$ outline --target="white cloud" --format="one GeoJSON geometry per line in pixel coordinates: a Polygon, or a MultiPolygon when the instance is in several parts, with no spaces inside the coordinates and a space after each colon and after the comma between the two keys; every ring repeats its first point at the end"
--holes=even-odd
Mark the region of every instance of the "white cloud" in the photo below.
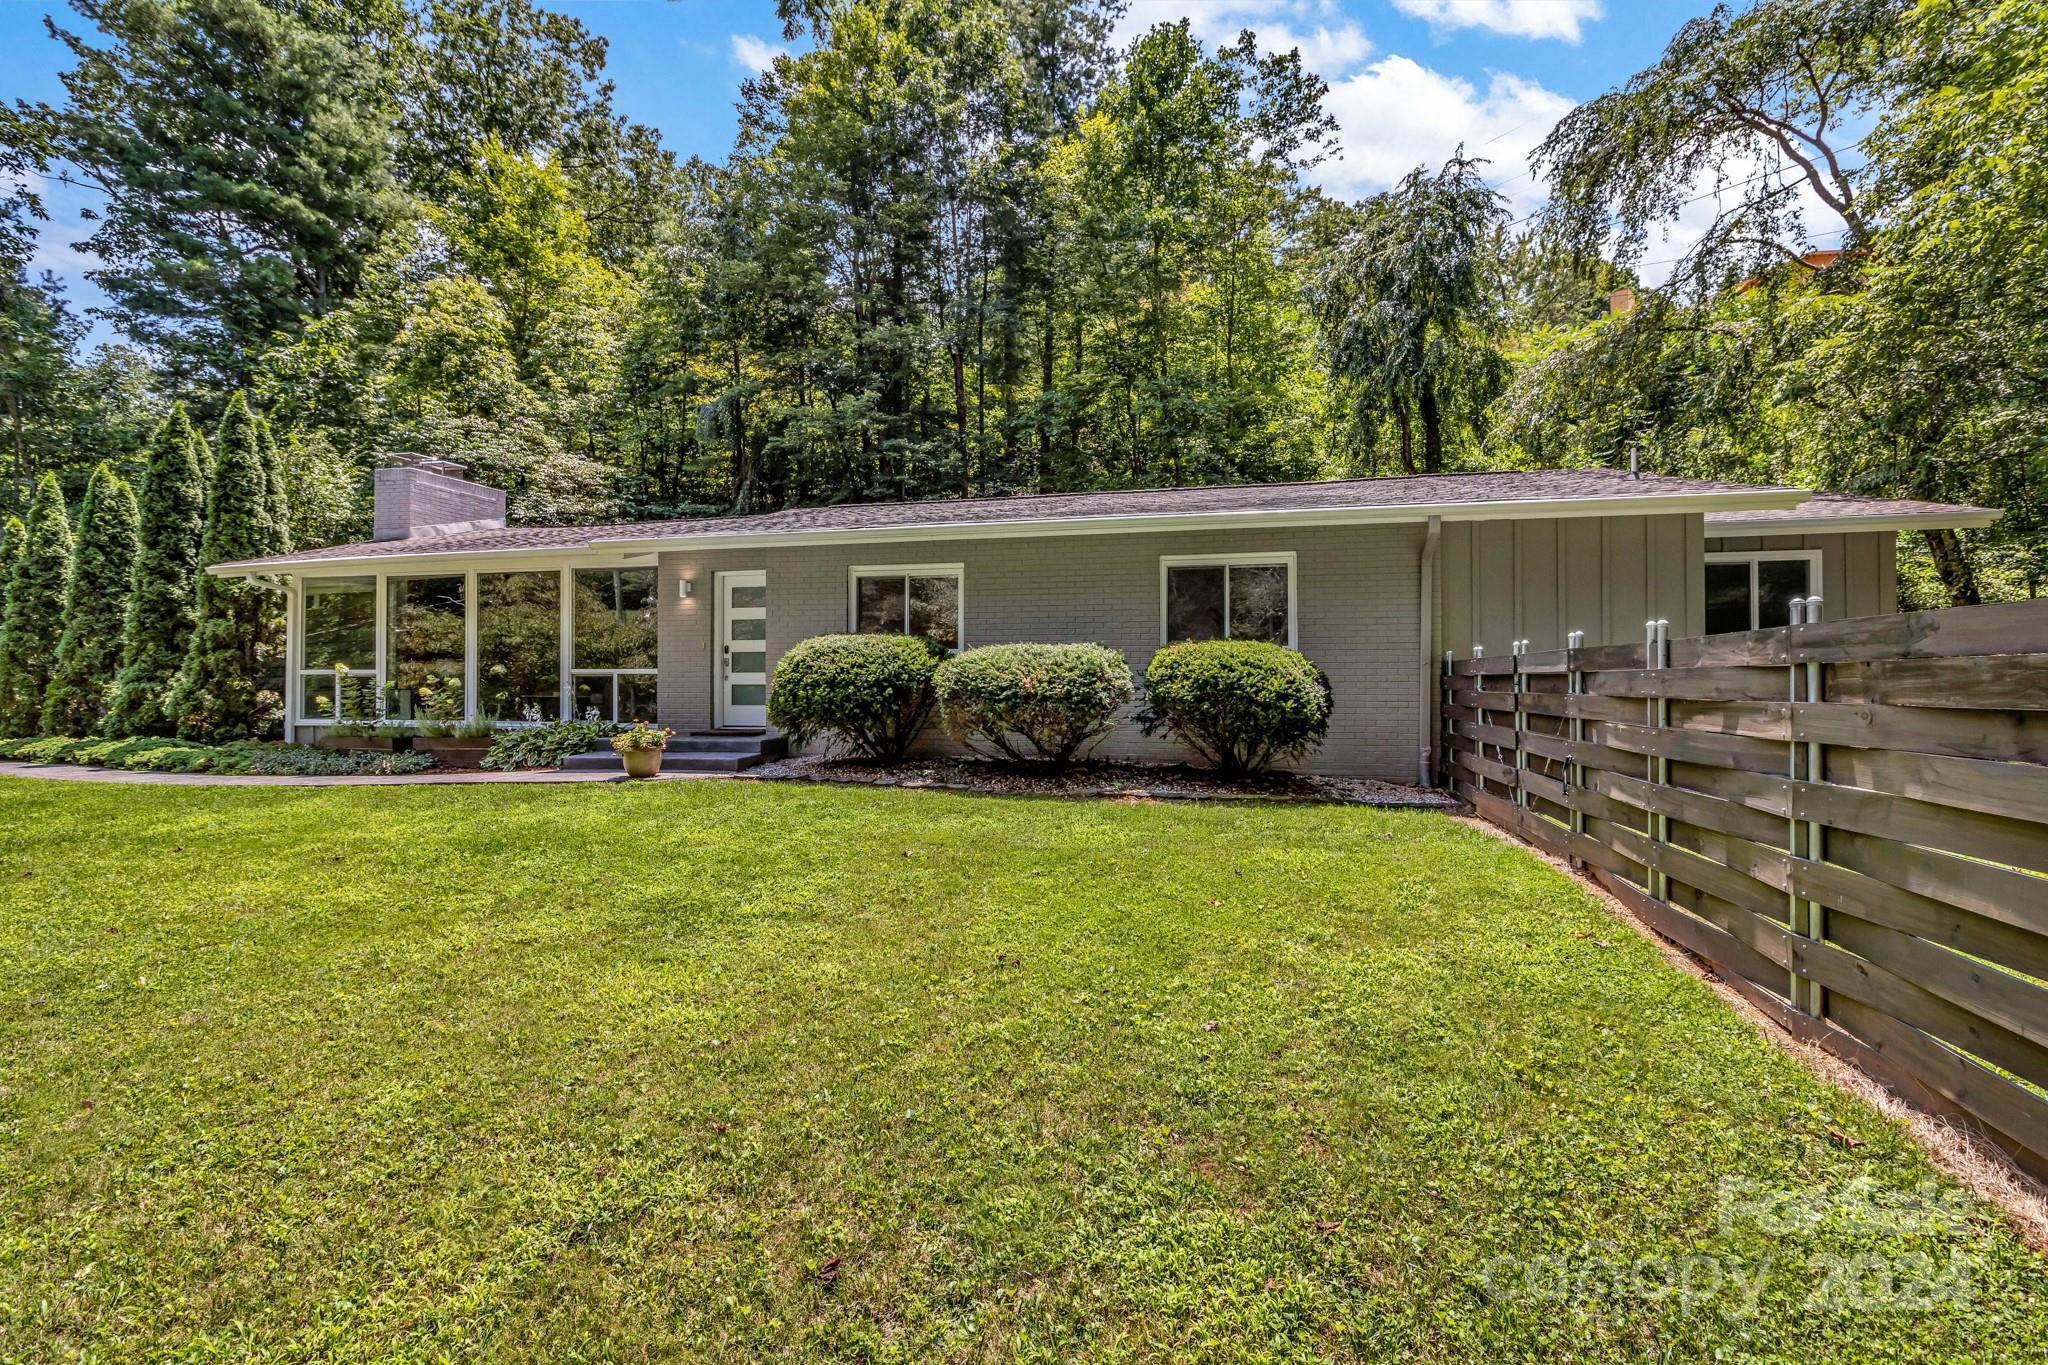
{"type": "Polygon", "coordinates": [[[1527,155],[1575,102],[1535,82],[1503,71],[1490,73],[1484,92],[1467,80],[1430,69],[1404,56],[1390,55],[1333,84],[1325,107],[1339,121],[1342,156],[1326,162],[1311,174],[1326,191],[1350,199],[1386,190],[1419,165],[1438,166],[1462,144],[1467,155],[1483,157],[1494,163],[1482,172],[1507,195],[1518,218],[1542,201],[1542,187],[1527,171],[1527,155]]]}
{"type": "Polygon", "coordinates": [[[734,62],[755,74],[767,71],[778,56],[787,55],[788,49],[782,45],[750,34],[735,33],[731,37],[731,54],[734,62]]]}
{"type": "Polygon", "coordinates": [[[1263,52],[1300,51],[1305,68],[1329,80],[1352,70],[1375,49],[1361,26],[1343,16],[1334,0],[1220,0],[1193,6],[1182,0],[1134,0],[1118,27],[1114,39],[1124,45],[1159,24],[1189,19],[1192,30],[1209,51],[1235,42],[1242,30],[1252,29],[1263,52]]]}
{"type": "Polygon", "coordinates": [[[1603,13],[1601,0],[1392,0],[1395,8],[1444,29],[1478,27],[1511,36],[1535,39],[1552,38],[1576,45],[1581,37],[1581,23],[1599,19],[1603,13]]]}

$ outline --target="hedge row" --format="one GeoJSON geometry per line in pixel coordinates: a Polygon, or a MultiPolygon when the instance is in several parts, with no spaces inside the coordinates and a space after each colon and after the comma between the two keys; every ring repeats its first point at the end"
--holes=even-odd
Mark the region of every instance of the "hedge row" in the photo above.
{"type": "MultiPolygon", "coordinates": [[[[978,647],[949,658],[937,646],[912,636],[832,635],[801,641],[778,661],[769,700],[769,719],[799,745],[821,737],[862,758],[898,761],[937,711],[948,734],[975,750],[1021,761],[1032,757],[1061,767],[1074,761],[1114,727],[1136,688],[1121,653],[1097,644],[1009,644],[978,647]]],[[[1323,670],[1295,651],[1262,642],[1221,640],[1170,645],[1155,654],[1146,671],[1147,707],[1139,719],[1147,734],[1167,732],[1226,774],[1241,775],[1304,756],[1318,747],[1327,733],[1332,693],[1323,670]]]]}

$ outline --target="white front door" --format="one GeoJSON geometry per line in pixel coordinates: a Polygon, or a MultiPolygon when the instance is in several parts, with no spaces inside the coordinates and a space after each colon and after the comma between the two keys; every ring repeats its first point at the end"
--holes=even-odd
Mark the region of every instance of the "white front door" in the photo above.
{"type": "Polygon", "coordinates": [[[717,648],[716,725],[737,728],[766,727],[767,721],[768,668],[767,663],[767,596],[765,571],[729,571],[716,574],[717,614],[717,648]]]}

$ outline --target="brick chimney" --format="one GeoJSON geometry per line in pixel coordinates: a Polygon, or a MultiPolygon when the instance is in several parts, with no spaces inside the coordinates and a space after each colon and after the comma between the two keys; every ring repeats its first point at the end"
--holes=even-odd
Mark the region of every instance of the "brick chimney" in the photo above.
{"type": "Polygon", "coordinates": [[[401,540],[468,530],[499,529],[507,525],[506,493],[465,479],[463,465],[412,452],[396,452],[388,457],[393,463],[374,470],[374,541],[401,540]]]}

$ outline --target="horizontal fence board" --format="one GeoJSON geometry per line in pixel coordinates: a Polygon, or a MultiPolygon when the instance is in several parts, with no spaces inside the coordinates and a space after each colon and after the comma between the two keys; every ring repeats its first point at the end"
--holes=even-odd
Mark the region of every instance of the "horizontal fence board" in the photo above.
{"type": "Polygon", "coordinates": [[[1783,772],[1788,758],[1785,745],[1736,735],[1606,722],[1599,731],[1599,743],[1625,752],[1670,758],[1709,766],[1736,768],[1754,772],[1783,772]]]}
{"type": "Polygon", "coordinates": [[[2021,871],[1846,830],[1831,830],[1827,835],[1827,859],[1901,889],[2042,934],[2048,934],[2048,879],[2021,871]]]}
{"type": "Polygon", "coordinates": [[[1960,809],[1899,796],[1824,783],[1789,782],[1793,816],[1827,825],[2038,871],[2048,871],[2048,828],[2036,823],[1960,809]]]}
{"type": "Polygon", "coordinates": [[[1827,670],[1827,695],[1836,701],[1882,703],[1906,706],[2035,712],[2048,710],[2048,653],[1999,653],[1961,657],[1878,659],[1833,664],[1827,670]]]}
{"type": "Polygon", "coordinates": [[[1847,1001],[1832,1018],[1844,1030],[1872,1049],[1883,1062],[1987,1127],[2037,1175],[2048,1173],[2048,1100],[1898,1020],[1847,1001]]]}
{"type": "Polygon", "coordinates": [[[1786,837],[1787,823],[1785,819],[1712,794],[1653,783],[1637,777],[1616,773],[1587,773],[1587,785],[1602,794],[1638,808],[1684,820],[1717,831],[1765,843],[1786,837]]]}
{"type": "Polygon", "coordinates": [[[2026,1040],[1925,989],[1888,968],[1832,944],[1803,938],[1785,933],[1793,969],[1829,989],[1882,1012],[2008,1072],[2040,1085],[2048,1074],[2048,1054],[2026,1040]]]}
{"type": "Polygon", "coordinates": [[[2048,599],[1882,616],[1862,617],[1676,641],[1671,643],[1670,662],[1673,667],[1773,666],[1798,662],[1832,662],[2048,652],[2048,599]]]}
{"type": "Polygon", "coordinates": [[[2048,1012],[2048,988],[1906,933],[1842,911],[1831,924],[1826,942],[1839,945],[1974,1016],[2032,1045],[2033,1069],[2026,1079],[2048,1085],[2048,1012]]]}
{"type": "Polygon", "coordinates": [[[1787,858],[1790,886],[1803,898],[1826,906],[1830,911],[1851,914],[2036,977],[2048,979],[2048,936],[1910,892],[1837,864],[1787,858]]]}
{"type": "Polygon", "coordinates": [[[2048,764],[2048,714],[1940,709],[1835,700],[1792,704],[1787,738],[1867,749],[1884,749],[2033,764],[2048,764]]]}
{"type": "Polygon", "coordinates": [[[1789,681],[1786,669],[1697,668],[1693,669],[1609,670],[1585,676],[1584,691],[1596,695],[1697,700],[1754,701],[1785,700],[1789,697],[1789,681]]]}
{"type": "Polygon", "coordinates": [[[1917,753],[1857,748],[1831,749],[1826,758],[1826,779],[1831,783],[1886,792],[1952,807],[2035,822],[2048,821],[2048,769],[2034,764],[2000,762],[1917,753]]]}

